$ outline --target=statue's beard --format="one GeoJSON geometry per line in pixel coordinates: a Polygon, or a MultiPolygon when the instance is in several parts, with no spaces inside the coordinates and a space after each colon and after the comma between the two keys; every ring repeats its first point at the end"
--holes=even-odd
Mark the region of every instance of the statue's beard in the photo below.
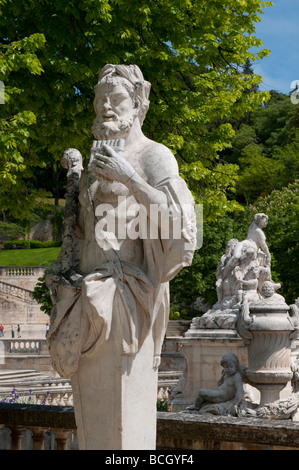
{"type": "Polygon", "coordinates": [[[133,117],[126,116],[126,117],[120,119],[116,116],[114,121],[110,121],[102,122],[97,118],[94,120],[93,125],[91,129],[93,134],[96,139],[101,140],[107,140],[121,138],[125,138],[129,133],[132,127],[133,123],[133,117]]]}

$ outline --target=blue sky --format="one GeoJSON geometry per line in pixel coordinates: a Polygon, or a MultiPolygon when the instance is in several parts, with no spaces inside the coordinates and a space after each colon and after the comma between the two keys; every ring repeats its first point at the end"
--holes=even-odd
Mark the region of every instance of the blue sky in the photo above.
{"type": "Polygon", "coordinates": [[[261,17],[261,22],[256,24],[256,37],[262,39],[264,44],[263,48],[271,49],[270,57],[254,62],[253,66],[255,73],[259,74],[263,76],[263,82],[260,86],[261,91],[274,89],[287,94],[291,91],[291,84],[294,80],[299,82],[299,25],[298,20],[299,4],[299,0],[272,0],[275,5],[264,9],[264,13],[261,17]]]}

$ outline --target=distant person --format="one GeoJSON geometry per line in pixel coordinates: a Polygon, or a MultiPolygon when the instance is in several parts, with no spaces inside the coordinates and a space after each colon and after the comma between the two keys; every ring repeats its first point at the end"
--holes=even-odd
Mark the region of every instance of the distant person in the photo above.
{"type": "Polygon", "coordinates": [[[18,324],[17,328],[18,338],[21,338],[21,333],[20,335],[21,328],[20,330],[20,325],[18,324]]]}
{"type": "Polygon", "coordinates": [[[49,331],[49,325],[47,322],[46,327],[46,337],[49,331]]]}
{"type": "Polygon", "coordinates": [[[12,324],[11,329],[11,337],[14,338],[15,336],[14,327],[12,324]]]}
{"type": "Polygon", "coordinates": [[[4,337],[4,327],[1,323],[0,328],[0,337],[4,337]]]}

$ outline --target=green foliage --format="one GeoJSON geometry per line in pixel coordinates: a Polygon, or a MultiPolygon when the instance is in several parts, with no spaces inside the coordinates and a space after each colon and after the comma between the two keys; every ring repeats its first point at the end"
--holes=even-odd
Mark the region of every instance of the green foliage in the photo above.
{"type": "Polygon", "coordinates": [[[230,122],[253,110],[267,99],[269,94],[255,91],[262,78],[242,69],[246,60],[262,59],[270,51],[261,49],[262,41],[255,37],[254,23],[259,21],[265,7],[272,3],[259,0],[244,1],[234,0],[137,0],[73,0],[35,1],[7,0],[1,3],[0,25],[2,33],[1,46],[5,52],[7,65],[3,68],[4,80],[8,80],[10,90],[22,90],[16,99],[16,95],[0,110],[3,121],[16,130],[8,142],[2,142],[8,155],[2,162],[4,183],[0,191],[0,202],[4,209],[23,216],[36,205],[37,190],[49,191],[57,198],[65,174],[61,173],[59,161],[64,150],[70,146],[78,148],[84,157],[88,159],[92,138],[90,129],[94,114],[92,107],[95,80],[100,68],[107,63],[137,64],[152,84],[150,109],[144,127],[145,135],[169,146],[177,158],[183,176],[187,181],[195,196],[196,202],[204,204],[206,218],[212,220],[239,207],[232,197],[237,175],[237,166],[219,161],[219,153],[230,146],[234,131],[230,122]],[[17,61],[11,63],[13,50],[17,61]],[[24,122],[15,122],[16,116],[24,122]],[[13,65],[15,71],[8,75],[13,65]]]}
{"type": "Polygon", "coordinates": [[[285,167],[281,161],[268,157],[262,153],[260,148],[254,145],[252,146],[248,146],[240,153],[239,163],[241,170],[237,186],[237,193],[243,195],[247,203],[253,203],[257,198],[268,194],[279,185],[279,178],[285,167]]]}
{"type": "Polygon", "coordinates": [[[20,225],[15,223],[1,222],[0,223],[0,242],[2,242],[11,239],[15,239],[18,237],[23,237],[24,235],[24,228],[20,225]]]}
{"type": "Polygon", "coordinates": [[[33,291],[32,295],[35,300],[40,304],[40,309],[46,314],[50,316],[53,306],[50,295],[48,287],[46,286],[45,279],[45,273],[42,277],[38,278],[38,281],[33,291]]]}
{"type": "Polygon", "coordinates": [[[247,114],[245,122],[241,121],[236,124],[236,133],[232,141],[232,148],[222,153],[222,158],[231,164],[236,164],[240,167],[236,189],[236,200],[242,204],[252,204],[257,198],[267,196],[275,189],[280,189],[298,178],[299,160],[299,137],[298,133],[299,117],[297,107],[292,104],[289,96],[272,91],[270,100],[251,113],[247,114]]]}
{"type": "Polygon", "coordinates": [[[167,400],[157,400],[157,411],[167,411],[168,409],[168,404],[167,400]]]}
{"type": "MultiPolygon", "coordinates": [[[[173,301],[171,301],[170,305],[169,320],[189,320],[193,318],[198,315],[198,311],[193,308],[192,307],[188,301],[188,304],[184,305],[184,302],[180,303],[176,303],[173,301]]],[[[179,299],[180,301],[180,296],[179,299]]]]}
{"type": "MultiPolygon", "coordinates": [[[[33,188],[29,195],[24,178],[31,175],[31,167],[41,164],[32,159],[28,149],[29,143],[30,129],[36,122],[36,118],[31,106],[27,107],[19,106],[20,97],[24,88],[29,92],[28,88],[30,76],[42,74],[42,66],[36,54],[37,50],[43,47],[45,40],[43,34],[34,33],[22,38],[17,34],[10,38],[6,35],[0,42],[0,80],[5,85],[4,102],[0,107],[0,207],[4,210],[9,209],[11,214],[19,216],[27,212],[34,204],[34,200],[41,192],[33,188]],[[16,83],[15,76],[24,74],[24,83],[16,83]]],[[[1,10],[0,21],[7,20],[4,10],[8,7],[7,2],[1,2],[1,10]]]]}
{"type": "Polygon", "coordinates": [[[291,138],[293,130],[291,124],[294,116],[297,111],[295,106],[291,103],[290,97],[286,95],[272,91],[271,94],[271,101],[266,102],[264,106],[260,107],[253,112],[251,116],[250,122],[253,127],[260,142],[264,144],[265,150],[271,154],[276,147],[280,147],[286,145],[291,138]]]}
{"type": "Polygon", "coordinates": [[[276,179],[277,185],[276,187],[280,188],[294,181],[299,178],[299,123],[298,126],[293,132],[292,141],[283,147],[279,147],[275,150],[274,157],[277,162],[279,162],[282,168],[276,179]]]}

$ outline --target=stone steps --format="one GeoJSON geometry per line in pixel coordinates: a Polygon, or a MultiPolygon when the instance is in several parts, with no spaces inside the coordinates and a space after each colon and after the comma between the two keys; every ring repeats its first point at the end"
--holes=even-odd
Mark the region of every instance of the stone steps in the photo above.
{"type": "Polygon", "coordinates": [[[166,337],[182,337],[184,333],[188,330],[191,322],[191,320],[169,320],[166,332],[166,337]]]}
{"type": "Polygon", "coordinates": [[[36,370],[29,369],[27,370],[0,370],[0,382],[4,380],[17,378],[21,378],[36,377],[36,375],[41,374],[36,371],[36,370]]]}
{"type": "MultiPolygon", "coordinates": [[[[0,388],[5,387],[20,386],[24,387],[33,385],[38,384],[46,384],[57,383],[57,379],[48,376],[40,373],[34,370],[8,370],[4,371],[0,371],[0,388]]],[[[58,382],[59,383],[65,382],[65,379],[59,379],[58,382]]]]}
{"type": "Polygon", "coordinates": [[[159,371],[158,376],[158,388],[163,387],[163,388],[167,387],[169,388],[175,385],[181,377],[183,375],[183,371],[159,371]]]}

